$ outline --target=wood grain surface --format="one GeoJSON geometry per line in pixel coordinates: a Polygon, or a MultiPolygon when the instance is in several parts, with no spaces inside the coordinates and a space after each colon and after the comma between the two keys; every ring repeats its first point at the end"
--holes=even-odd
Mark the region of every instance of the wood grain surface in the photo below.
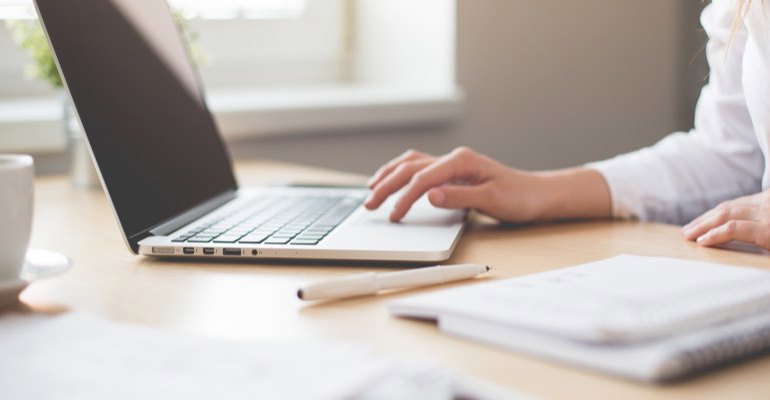
{"type": "MultiPolygon", "coordinates": [[[[35,217],[32,246],[59,251],[73,259],[74,268],[62,276],[34,283],[22,295],[20,309],[42,312],[76,311],[118,321],[130,322],[221,338],[283,342],[310,342],[328,340],[344,340],[368,344],[380,353],[428,360],[541,398],[674,399],[770,399],[770,357],[759,358],[678,383],[662,386],[640,384],[440,334],[433,323],[393,318],[387,314],[387,303],[395,298],[439,288],[429,288],[333,302],[304,304],[295,297],[297,287],[306,281],[364,271],[383,271],[395,267],[363,263],[283,263],[279,264],[164,261],[132,255],[123,241],[108,201],[101,191],[75,190],[65,177],[46,177],[37,179],[35,217]]],[[[449,263],[474,262],[494,266],[491,276],[482,280],[512,277],[595,260],[622,253],[677,257],[770,269],[770,257],[763,255],[698,247],[681,239],[677,226],[632,222],[579,222],[522,226],[503,226],[475,216],[449,263]]],[[[237,170],[242,185],[295,181],[331,183],[363,183],[361,176],[264,161],[239,164],[237,170]]],[[[475,284],[467,281],[442,287],[475,284]]]]}

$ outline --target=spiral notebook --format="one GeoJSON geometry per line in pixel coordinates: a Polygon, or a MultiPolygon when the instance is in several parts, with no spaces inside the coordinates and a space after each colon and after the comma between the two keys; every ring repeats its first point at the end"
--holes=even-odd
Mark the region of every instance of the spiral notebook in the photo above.
{"type": "Polygon", "coordinates": [[[681,378],[713,366],[770,350],[770,272],[756,269],[676,259],[622,255],[608,259],[547,272],[410,297],[390,303],[392,315],[437,320],[441,331],[515,350],[644,381],[663,381],[681,378]]]}

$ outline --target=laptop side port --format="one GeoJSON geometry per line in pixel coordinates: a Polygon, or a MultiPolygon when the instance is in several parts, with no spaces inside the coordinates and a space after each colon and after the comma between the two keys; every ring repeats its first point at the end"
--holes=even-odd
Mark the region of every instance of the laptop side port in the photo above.
{"type": "Polygon", "coordinates": [[[161,247],[154,246],[152,249],[153,254],[172,255],[174,254],[174,247],[161,247]]]}
{"type": "Polygon", "coordinates": [[[208,255],[213,255],[215,253],[215,249],[213,248],[204,248],[203,250],[203,254],[208,255]]]}
{"type": "Polygon", "coordinates": [[[228,256],[240,256],[241,254],[241,249],[237,248],[227,248],[223,249],[223,255],[228,256]]]}
{"type": "Polygon", "coordinates": [[[183,250],[183,254],[187,255],[191,255],[194,254],[195,250],[193,247],[184,247],[183,250]]]}

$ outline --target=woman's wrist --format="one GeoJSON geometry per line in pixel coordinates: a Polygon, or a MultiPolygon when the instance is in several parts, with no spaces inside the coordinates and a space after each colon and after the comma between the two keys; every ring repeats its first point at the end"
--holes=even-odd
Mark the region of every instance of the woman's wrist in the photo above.
{"type": "Polygon", "coordinates": [[[531,199],[532,209],[535,216],[534,220],[544,221],[551,220],[574,219],[607,218],[611,217],[611,201],[609,187],[602,175],[597,171],[588,168],[578,167],[568,169],[530,173],[531,187],[531,199]]]}

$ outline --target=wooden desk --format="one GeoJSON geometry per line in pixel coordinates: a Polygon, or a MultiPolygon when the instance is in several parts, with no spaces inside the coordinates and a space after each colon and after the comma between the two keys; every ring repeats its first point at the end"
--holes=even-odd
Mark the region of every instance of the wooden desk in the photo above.
{"type": "MultiPolygon", "coordinates": [[[[342,339],[366,343],[383,353],[429,360],[543,398],[682,399],[731,398],[770,399],[770,357],[761,358],[675,385],[657,386],[639,384],[508,352],[440,334],[433,324],[389,317],[386,309],[387,301],[419,291],[313,305],[303,304],[294,295],[299,284],[308,280],[368,270],[382,270],[360,262],[359,267],[335,265],[169,262],[131,255],[124,244],[107,201],[101,192],[73,190],[65,178],[40,178],[36,187],[36,212],[32,246],[60,251],[74,259],[74,268],[65,275],[31,285],[22,295],[21,299],[34,310],[74,310],[114,320],[126,321],[216,337],[289,342],[308,342],[331,339],[342,339]]],[[[643,255],[669,256],[770,268],[770,257],[699,248],[680,239],[678,227],[628,222],[591,222],[508,228],[478,221],[469,227],[450,262],[480,262],[495,266],[493,278],[511,277],[594,260],[625,252],[643,255]]],[[[288,180],[358,183],[358,176],[265,162],[242,164],[238,170],[242,185],[288,180]]]]}

